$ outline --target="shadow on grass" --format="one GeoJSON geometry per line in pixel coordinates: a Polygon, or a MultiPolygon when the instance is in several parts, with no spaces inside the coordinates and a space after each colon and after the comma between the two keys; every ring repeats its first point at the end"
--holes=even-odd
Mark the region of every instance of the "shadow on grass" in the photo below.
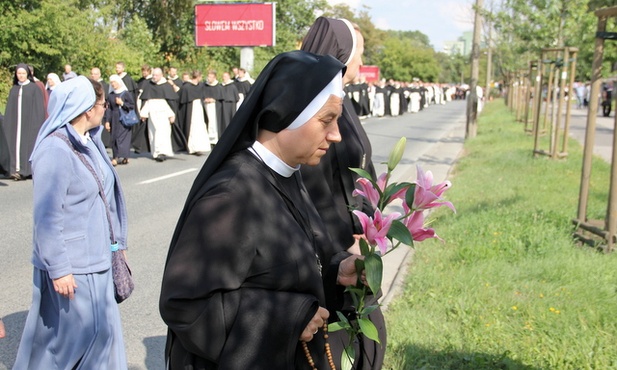
{"type": "Polygon", "coordinates": [[[501,370],[540,370],[540,367],[527,365],[517,360],[512,359],[509,352],[505,352],[502,354],[494,354],[474,352],[450,351],[439,351],[411,344],[408,344],[388,351],[390,360],[384,370],[501,370]]]}

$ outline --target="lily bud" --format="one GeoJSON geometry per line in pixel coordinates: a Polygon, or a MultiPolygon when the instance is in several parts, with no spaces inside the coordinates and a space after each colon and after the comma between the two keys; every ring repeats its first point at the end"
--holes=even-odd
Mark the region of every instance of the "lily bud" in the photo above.
{"type": "Polygon", "coordinates": [[[401,159],[405,148],[406,143],[406,139],[405,137],[401,137],[401,138],[394,147],[389,156],[389,159],[387,164],[388,170],[389,172],[393,171],[396,166],[397,166],[401,159]]]}

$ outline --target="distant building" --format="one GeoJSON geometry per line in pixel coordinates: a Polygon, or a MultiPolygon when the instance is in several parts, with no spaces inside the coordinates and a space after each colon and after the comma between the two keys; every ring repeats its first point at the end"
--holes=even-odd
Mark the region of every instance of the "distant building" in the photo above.
{"type": "Polygon", "coordinates": [[[444,44],[443,48],[443,52],[449,55],[453,55],[464,54],[465,46],[464,42],[460,41],[445,41],[444,44]]]}
{"type": "Polygon", "coordinates": [[[459,54],[465,56],[470,55],[472,49],[473,31],[466,31],[455,41],[448,41],[444,42],[443,52],[449,55],[455,55],[459,54]]]}

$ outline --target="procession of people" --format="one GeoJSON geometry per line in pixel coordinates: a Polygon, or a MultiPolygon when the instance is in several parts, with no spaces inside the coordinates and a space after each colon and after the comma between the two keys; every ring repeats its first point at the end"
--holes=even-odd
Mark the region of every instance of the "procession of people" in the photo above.
{"type": "MultiPolygon", "coordinates": [[[[47,86],[37,83],[26,63],[17,66],[4,120],[0,125],[0,171],[15,181],[33,179],[35,204],[33,299],[17,356],[16,369],[35,369],[52,362],[65,369],[127,369],[119,311],[114,296],[113,253],[127,253],[128,214],[116,166],[128,166],[132,158],[148,152],[151,159],[161,163],[180,154],[208,156],[191,189],[171,240],[160,292],[160,314],[168,329],[164,365],[170,369],[291,369],[340,368],[347,342],[355,343],[355,369],[374,370],[382,368],[387,342],[384,316],[379,308],[371,313],[381,344],[361,336],[350,338],[344,331],[328,334],[327,323],[337,321],[337,311],[354,316],[344,287],[357,283],[358,240],[365,236],[351,209],[362,209],[362,200],[352,197],[356,175],[344,169],[357,166],[374,175],[371,146],[360,119],[406,114],[445,104],[455,98],[455,86],[415,81],[365,81],[360,73],[364,43],[361,29],[347,20],[319,17],[309,31],[300,50],[278,54],[253,81],[247,70],[223,71],[219,83],[217,71],[187,71],[143,65],[141,80],[135,81],[126,73],[123,61],[115,63],[115,73],[104,79],[98,66],[89,70],[90,78],[77,74],[67,63],[61,81],[58,74],[48,73],[47,86]],[[71,346],[61,344],[68,331],[80,338],[71,346]]],[[[377,303],[379,291],[369,299],[377,303]]]]}
{"type": "MultiPolygon", "coordinates": [[[[176,67],[167,67],[168,75],[164,76],[164,68],[153,68],[148,65],[142,66],[142,76],[136,82],[125,70],[125,64],[120,60],[115,66],[115,72],[106,80],[102,78],[100,68],[92,67],[89,76],[103,85],[108,106],[102,123],[105,127],[102,136],[103,144],[112,151],[111,157],[113,165],[129,163],[131,148],[135,154],[150,152],[153,160],[162,162],[178,153],[201,155],[208,153],[217,142],[248,94],[254,81],[245,69],[240,68],[236,77],[232,78],[233,72],[224,71],[220,82],[216,71],[209,70],[204,80],[201,70],[186,71],[180,79],[176,67]],[[129,126],[121,123],[119,106],[125,112],[133,110],[142,118],[137,124],[129,126]]],[[[23,161],[31,150],[32,141],[45,117],[46,101],[61,82],[58,74],[49,73],[40,95],[32,89],[38,80],[27,69],[25,63],[15,67],[14,78],[15,83],[6,105],[6,111],[0,129],[0,175],[5,174],[16,181],[31,178],[28,162],[23,161]],[[19,103],[23,114],[17,114],[19,103]]],[[[460,85],[423,82],[416,78],[407,82],[382,79],[369,82],[359,73],[353,80],[346,83],[344,89],[358,118],[394,116],[410,113],[416,113],[433,105],[442,105],[453,100],[464,99],[466,95],[465,85],[460,85]]],[[[77,75],[67,64],[63,76],[65,81],[77,75]]]]}

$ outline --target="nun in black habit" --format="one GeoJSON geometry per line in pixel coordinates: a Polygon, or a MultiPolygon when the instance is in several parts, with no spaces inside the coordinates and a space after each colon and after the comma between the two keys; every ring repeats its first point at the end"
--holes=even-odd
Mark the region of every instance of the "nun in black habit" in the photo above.
{"type": "Polygon", "coordinates": [[[8,162],[8,168],[5,169],[14,180],[20,180],[31,177],[32,173],[31,166],[29,159],[33,149],[39,129],[45,120],[45,98],[44,93],[35,82],[34,78],[27,64],[18,64],[15,69],[13,84],[8,97],[3,125],[0,127],[3,131],[7,145],[8,151],[3,155],[4,159],[0,159],[0,162],[8,162]]]}
{"type": "MultiPolygon", "coordinates": [[[[336,255],[332,262],[360,252],[358,248],[350,248],[363,233],[362,227],[358,219],[352,214],[352,210],[360,210],[368,214],[373,214],[372,207],[361,197],[352,196],[358,176],[348,168],[362,168],[376,178],[375,171],[371,157],[372,151],[370,142],[350,99],[347,95],[344,100],[342,114],[338,121],[342,141],[334,144],[334,148],[328,151],[317,166],[302,168],[301,173],[308,192],[325,225],[334,244],[336,255]]],[[[348,66],[342,81],[347,84],[355,79],[361,66],[364,43],[361,33],[347,20],[319,17],[310,28],[301,46],[302,50],[322,55],[332,55],[348,66]]],[[[369,316],[379,331],[380,344],[364,337],[354,341],[356,357],[354,361],[354,369],[381,369],[386,347],[386,334],[385,321],[381,310],[377,309],[369,316]]],[[[344,293],[344,287],[335,284],[325,285],[327,307],[330,312],[330,321],[335,322],[337,318],[336,311],[340,311],[351,317],[355,311],[349,295],[344,293]]],[[[330,334],[330,343],[335,362],[338,368],[344,348],[350,342],[347,333],[341,330],[330,334]]],[[[371,305],[376,301],[377,297],[372,297],[371,305]]]]}
{"type": "Polygon", "coordinates": [[[218,124],[218,130],[220,136],[223,133],[230,123],[237,110],[237,105],[240,99],[239,93],[236,85],[228,72],[223,72],[223,79],[221,83],[221,93],[220,97],[221,111],[221,115],[218,124]]]}
{"type": "Polygon", "coordinates": [[[319,369],[326,369],[324,325],[329,313],[325,308],[323,284],[352,284],[355,278],[354,258],[347,258],[339,264],[330,264],[333,252],[323,225],[307,194],[297,171],[301,164],[316,165],[332,143],[341,140],[336,122],[341,110],[343,64],[329,56],[319,56],[299,51],[278,54],[263,70],[246,99],[208,158],[192,186],[172,239],[164,272],[160,300],[160,314],[169,328],[166,349],[166,362],[170,369],[286,369],[310,369],[309,356],[319,369]]]}
{"type": "Polygon", "coordinates": [[[178,91],[179,97],[178,124],[182,131],[187,141],[187,150],[189,154],[201,155],[211,151],[211,146],[208,134],[208,118],[205,105],[206,93],[204,85],[201,81],[202,75],[200,71],[194,70],[191,74],[191,80],[183,84],[182,88],[178,91]]]}
{"type": "Polygon", "coordinates": [[[140,110],[140,114],[142,118],[147,117],[148,121],[148,136],[150,143],[150,148],[154,159],[163,162],[167,157],[171,157],[177,152],[186,150],[186,139],[177,121],[178,105],[178,95],[163,76],[160,68],[153,68],[153,78],[144,82],[142,86],[143,90],[140,96],[142,103],[140,110]],[[171,126],[167,127],[165,121],[170,118],[170,115],[174,117],[170,120],[171,126]],[[169,135],[169,142],[167,135],[169,135]]]}

